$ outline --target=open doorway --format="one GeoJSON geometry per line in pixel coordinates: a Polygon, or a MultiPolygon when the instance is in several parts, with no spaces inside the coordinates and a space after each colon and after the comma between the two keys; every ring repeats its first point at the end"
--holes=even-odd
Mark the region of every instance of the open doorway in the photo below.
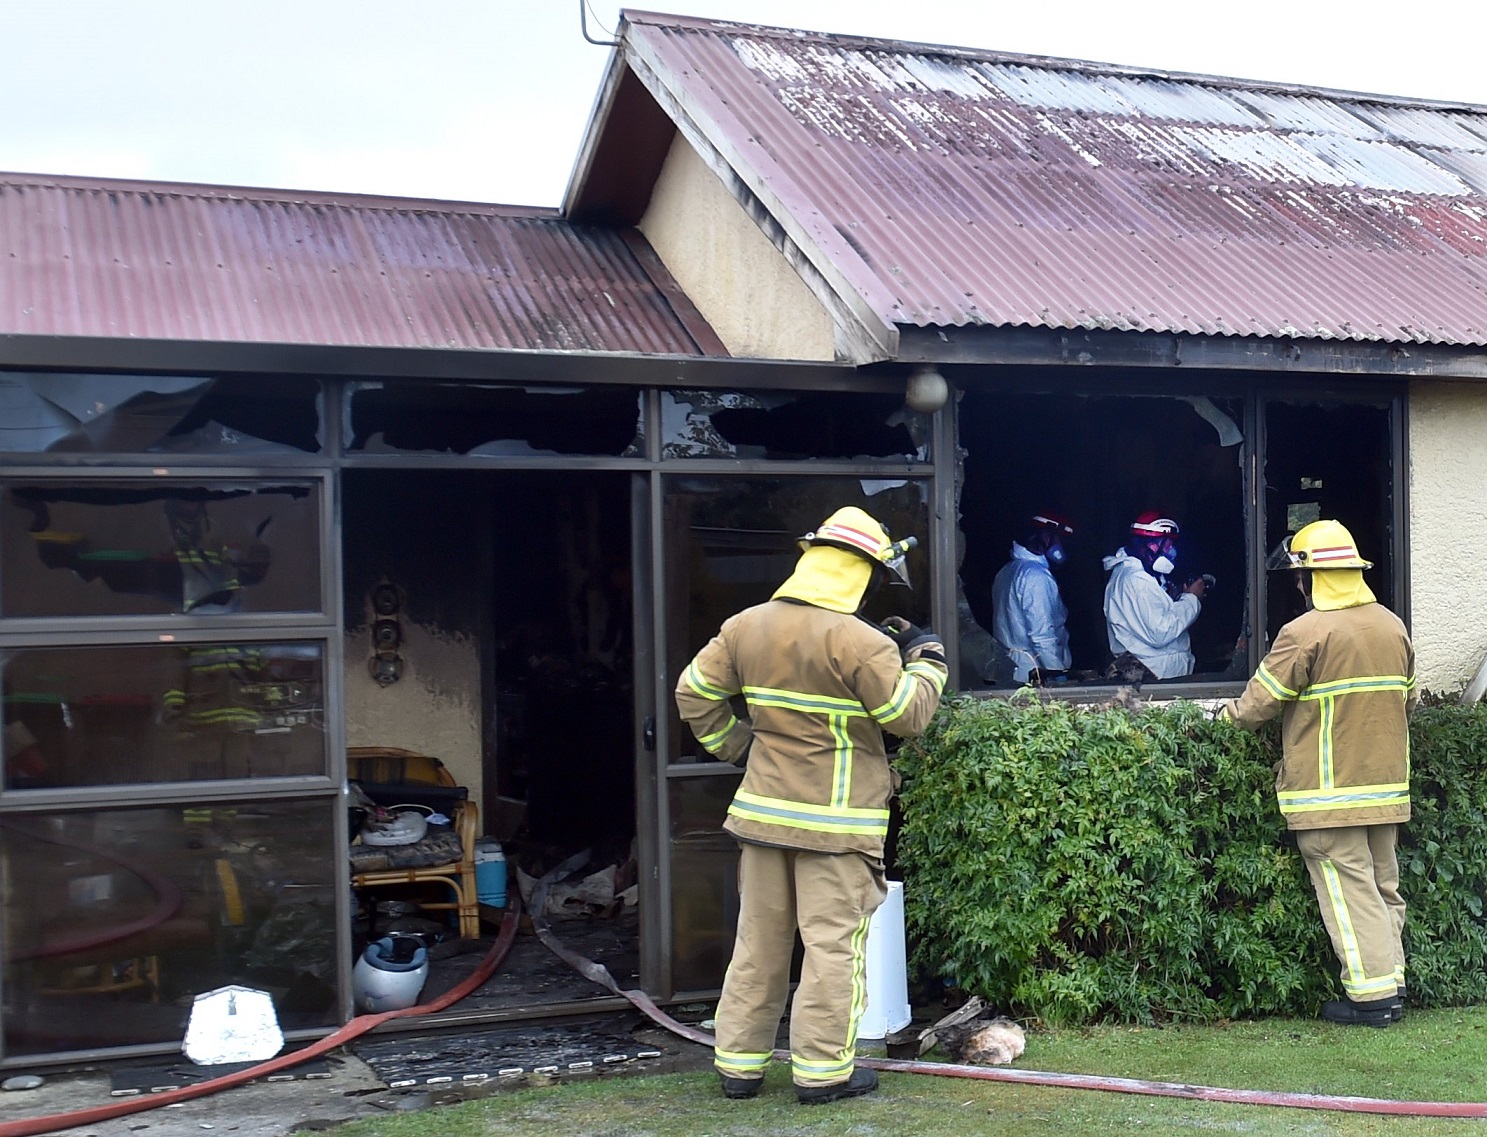
{"type": "MultiPolygon", "coordinates": [[[[610,471],[350,469],[343,476],[343,511],[347,652],[347,744],[394,747],[437,756],[478,811],[485,856],[497,841],[504,856],[508,893],[567,862],[571,869],[553,887],[547,912],[560,939],[607,966],[624,984],[637,981],[639,962],[636,850],[630,476],[610,471]]],[[[359,899],[355,949],[370,935],[408,929],[426,935],[435,961],[424,996],[436,995],[468,974],[480,956],[440,946],[460,937],[449,914],[417,906],[430,898],[411,887],[367,889],[359,899]]],[[[562,965],[533,938],[522,936],[498,976],[462,1004],[462,1010],[498,1010],[583,1000],[608,993],[562,965]]],[[[501,915],[482,872],[482,931],[488,938],[501,915]]]]}

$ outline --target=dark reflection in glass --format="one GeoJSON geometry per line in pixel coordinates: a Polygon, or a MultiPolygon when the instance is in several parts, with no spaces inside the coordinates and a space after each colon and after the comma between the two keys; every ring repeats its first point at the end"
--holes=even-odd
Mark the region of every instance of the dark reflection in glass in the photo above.
{"type": "Polygon", "coordinates": [[[111,481],[107,486],[57,482],[35,482],[6,486],[0,506],[0,612],[13,617],[157,614],[220,615],[242,612],[320,611],[319,496],[314,484],[274,485],[217,482],[196,484],[111,481]]]}
{"type": "Polygon", "coordinates": [[[721,828],[739,778],[730,776],[672,778],[669,783],[671,879],[673,926],[673,986],[679,991],[719,988],[732,950],[739,908],[737,880],[738,844],[721,828]]]}
{"type": "Polygon", "coordinates": [[[4,817],[0,822],[5,927],[3,993],[4,1047],[9,1056],[180,1041],[194,995],[231,983],[271,991],[283,1030],[323,1027],[336,1021],[335,896],[338,886],[331,810],[339,803],[328,801],[212,803],[4,817]]]}
{"type": "Polygon", "coordinates": [[[568,455],[637,456],[645,453],[640,428],[640,393],[620,386],[591,388],[455,385],[427,383],[379,382],[354,384],[348,401],[347,450],[371,453],[425,452],[496,456],[568,455]]]}
{"type": "Polygon", "coordinates": [[[927,461],[930,419],[906,409],[901,395],[812,392],[675,390],[661,392],[661,425],[663,456],[671,458],[812,459],[868,459],[897,458],[909,461],[927,461]]]}
{"type": "Polygon", "coordinates": [[[247,644],[171,644],[21,649],[3,653],[5,784],[10,789],[322,774],[326,771],[323,702],[323,650],[318,643],[251,643],[247,644]]]}
{"type": "MultiPolygon", "coordinates": [[[[1388,405],[1348,405],[1270,402],[1266,406],[1265,510],[1266,543],[1269,550],[1311,522],[1325,518],[1339,519],[1351,532],[1363,557],[1375,565],[1363,575],[1377,599],[1388,607],[1394,603],[1391,413],[1388,405]]],[[[1294,574],[1289,572],[1266,573],[1266,644],[1272,642],[1282,626],[1305,610],[1305,601],[1295,586],[1294,574]]]]}
{"type": "MultiPolygon", "coordinates": [[[[749,606],[765,602],[793,570],[800,553],[797,540],[841,506],[859,506],[881,521],[894,537],[916,536],[920,545],[907,557],[912,589],[886,585],[870,593],[863,614],[874,621],[896,613],[923,627],[929,621],[928,482],[910,480],[797,476],[772,478],[670,477],[665,482],[666,572],[670,638],[666,652],[671,675],[678,675],[727,617],[749,606]]],[[[714,761],[700,749],[673,709],[674,760],[714,761]]]]}
{"type": "Polygon", "coordinates": [[[320,451],[321,393],[317,380],[293,376],[235,376],[227,378],[9,372],[0,374],[0,451],[28,452],[147,453],[216,453],[255,454],[320,451]]]}

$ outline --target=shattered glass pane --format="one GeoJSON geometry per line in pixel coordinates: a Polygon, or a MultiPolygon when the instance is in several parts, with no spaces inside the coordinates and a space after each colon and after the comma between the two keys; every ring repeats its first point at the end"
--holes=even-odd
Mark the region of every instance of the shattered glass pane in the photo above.
{"type": "Polygon", "coordinates": [[[908,411],[899,395],[826,392],[674,390],[661,392],[662,454],[666,458],[835,459],[929,461],[930,417],[908,411]]]}
{"type": "Polygon", "coordinates": [[[344,429],[349,453],[445,453],[497,457],[585,455],[634,457],[645,455],[640,413],[644,394],[623,386],[605,387],[511,386],[370,381],[351,384],[344,429]]]}
{"type": "Polygon", "coordinates": [[[0,372],[0,451],[20,452],[145,453],[218,453],[255,454],[320,450],[321,392],[317,381],[296,377],[195,377],[0,372]]]}
{"type": "Polygon", "coordinates": [[[96,484],[58,480],[7,485],[0,496],[0,614],[12,617],[92,616],[182,614],[199,616],[254,612],[320,612],[320,506],[316,483],[274,484],[213,482],[165,482],[161,480],[96,484]]]}
{"type": "MultiPolygon", "coordinates": [[[[765,602],[793,571],[800,554],[798,539],[840,507],[858,505],[884,524],[894,537],[916,536],[920,546],[910,552],[906,563],[913,588],[881,587],[869,596],[863,615],[874,621],[896,613],[923,627],[929,621],[929,481],[907,479],[892,485],[848,477],[795,476],[776,477],[672,476],[665,479],[666,594],[669,599],[668,625],[681,630],[667,661],[672,674],[678,675],[727,617],[751,605],[765,602]]],[[[711,761],[676,715],[672,761],[711,761]]]]}

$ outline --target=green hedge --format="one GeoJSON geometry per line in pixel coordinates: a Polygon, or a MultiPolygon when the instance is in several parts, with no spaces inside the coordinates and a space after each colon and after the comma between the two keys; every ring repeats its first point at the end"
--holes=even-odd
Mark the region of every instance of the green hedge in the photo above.
{"type": "MultiPolygon", "coordinates": [[[[1059,701],[977,699],[958,695],[947,699],[928,734],[900,751],[904,821],[896,853],[906,883],[908,931],[916,970],[985,996],[999,1007],[1052,1024],[1314,1014],[1321,999],[1337,997],[1336,967],[1301,859],[1286,837],[1272,791],[1280,740],[1273,726],[1255,735],[1212,720],[1191,702],[1126,709],[1081,709],[1059,701]]],[[[1414,819],[1406,829],[1399,859],[1407,904],[1406,949],[1412,1003],[1457,1004],[1487,1001],[1487,929],[1482,900],[1487,874],[1487,784],[1479,775],[1487,749],[1487,710],[1429,700],[1412,721],[1414,819]]]]}

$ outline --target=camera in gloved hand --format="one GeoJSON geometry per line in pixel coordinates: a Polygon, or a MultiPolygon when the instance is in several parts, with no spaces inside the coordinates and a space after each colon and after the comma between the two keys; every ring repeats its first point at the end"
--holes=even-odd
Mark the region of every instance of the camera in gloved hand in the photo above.
{"type": "Polygon", "coordinates": [[[914,625],[901,616],[891,616],[884,619],[878,627],[898,646],[902,658],[918,648],[927,649],[920,654],[943,662],[943,645],[940,637],[931,631],[914,625]]]}

